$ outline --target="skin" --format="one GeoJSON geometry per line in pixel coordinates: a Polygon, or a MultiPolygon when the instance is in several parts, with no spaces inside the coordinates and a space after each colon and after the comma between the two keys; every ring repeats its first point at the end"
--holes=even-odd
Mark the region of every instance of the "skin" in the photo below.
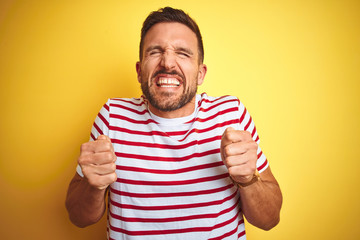
{"type": "MultiPolygon", "coordinates": [[[[135,64],[139,82],[148,101],[148,106],[152,113],[164,118],[176,118],[191,115],[195,109],[195,94],[198,85],[202,84],[208,68],[199,61],[197,38],[195,34],[185,25],[178,23],[157,23],[149,30],[144,39],[143,58],[135,64]],[[182,105],[177,104],[183,101],[182,105]]],[[[108,186],[116,181],[115,164],[116,157],[110,139],[106,136],[99,136],[96,141],[85,143],[81,146],[78,162],[85,177],[80,176],[76,173],[69,186],[66,202],[66,206],[71,220],[76,226],[83,227],[99,222],[105,211],[105,197],[108,186]]],[[[268,168],[260,174],[260,180],[246,187],[239,188],[241,199],[241,207],[246,218],[250,223],[262,229],[269,230],[279,222],[279,216],[282,203],[282,196],[279,186],[270,169],[268,168]]],[[[232,179],[240,183],[245,183],[251,180],[256,170],[257,153],[257,145],[252,139],[250,133],[229,128],[223,134],[220,147],[222,159],[227,168],[232,179]]]]}
{"type": "Polygon", "coordinates": [[[194,112],[195,106],[195,95],[197,86],[202,84],[207,70],[206,65],[199,63],[198,48],[196,35],[185,25],[178,23],[157,23],[147,33],[144,39],[143,56],[142,62],[136,62],[136,68],[139,83],[149,89],[151,95],[163,108],[179,101],[183,95],[188,93],[189,91],[194,93],[189,102],[180,108],[170,111],[165,111],[149,102],[149,107],[152,112],[158,116],[168,118],[174,118],[187,116],[194,112]],[[179,86],[173,87],[161,87],[156,84],[161,79],[172,79],[180,82],[179,86]],[[155,74],[160,71],[164,73],[155,74]],[[169,74],[175,72],[178,74],[169,74]]]}
{"type": "Polygon", "coordinates": [[[94,141],[81,144],[80,155],[78,159],[78,164],[81,166],[84,177],[80,176],[76,173],[69,185],[66,201],[66,207],[68,211],[70,220],[78,227],[85,227],[95,223],[101,219],[105,211],[105,196],[107,188],[110,184],[116,181],[117,177],[115,172],[116,166],[115,164],[116,158],[111,140],[107,136],[101,135],[94,141]]]}
{"type": "MultiPolygon", "coordinates": [[[[280,220],[280,211],[282,204],[282,194],[279,186],[269,167],[260,174],[260,180],[246,187],[239,187],[242,211],[248,222],[257,227],[265,230],[269,230],[278,224],[280,220]]],[[[252,140],[251,134],[249,132],[236,130],[229,126],[225,131],[222,137],[220,150],[222,159],[229,172],[231,178],[238,183],[245,183],[250,182],[256,171],[257,151],[258,146],[256,142],[252,140]]]]}

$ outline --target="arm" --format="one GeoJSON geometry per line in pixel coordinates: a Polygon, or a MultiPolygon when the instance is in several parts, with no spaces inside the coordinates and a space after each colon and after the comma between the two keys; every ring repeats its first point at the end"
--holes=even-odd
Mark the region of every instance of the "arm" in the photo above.
{"type": "Polygon", "coordinates": [[[99,221],[105,212],[105,196],[107,187],[116,180],[117,177],[115,171],[116,167],[115,162],[116,158],[110,139],[102,134],[96,141],[86,143],[81,146],[80,156],[78,160],[79,165],[81,166],[84,177],[82,177],[76,173],[69,185],[66,200],[66,207],[71,221],[78,227],[85,227],[99,221]]]}
{"type": "Polygon", "coordinates": [[[105,211],[105,198],[106,190],[104,189],[100,190],[90,185],[87,180],[76,173],[69,185],[68,191],[66,199],[66,207],[69,214],[69,217],[73,224],[79,227],[85,227],[99,221],[103,215],[105,211]]]}
{"type": "Polygon", "coordinates": [[[280,211],[282,203],[282,195],[278,184],[276,180],[271,172],[269,166],[265,171],[260,174],[260,179],[256,182],[248,186],[244,187],[239,187],[240,194],[241,198],[241,207],[244,214],[249,223],[260,228],[265,230],[269,230],[277,225],[280,220],[280,211]]]}
{"type": "Polygon", "coordinates": [[[237,185],[238,183],[241,200],[241,205],[244,215],[248,221],[255,226],[265,230],[269,230],[278,224],[280,217],[280,211],[282,203],[282,195],[278,184],[269,167],[260,174],[260,179],[256,182],[251,181],[256,171],[257,151],[258,145],[253,141],[249,132],[245,131],[240,131],[229,128],[224,131],[221,143],[221,155],[225,165],[228,169],[230,176],[237,185]],[[254,182],[249,185],[246,184],[250,182],[254,182]]]}

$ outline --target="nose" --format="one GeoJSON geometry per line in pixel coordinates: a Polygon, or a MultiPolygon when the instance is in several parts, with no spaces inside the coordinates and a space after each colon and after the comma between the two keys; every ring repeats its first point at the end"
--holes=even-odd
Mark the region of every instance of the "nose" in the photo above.
{"type": "Polygon", "coordinates": [[[171,52],[167,51],[163,53],[161,61],[161,66],[165,68],[166,69],[171,69],[175,68],[176,64],[175,56],[171,52]]]}

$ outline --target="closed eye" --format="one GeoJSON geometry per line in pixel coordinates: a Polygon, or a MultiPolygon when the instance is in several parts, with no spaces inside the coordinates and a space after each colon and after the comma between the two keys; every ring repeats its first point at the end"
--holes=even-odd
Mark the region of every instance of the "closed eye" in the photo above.
{"type": "Polygon", "coordinates": [[[149,52],[150,57],[151,56],[155,56],[161,54],[161,51],[159,50],[153,50],[149,52]]]}
{"type": "Polygon", "coordinates": [[[156,56],[163,53],[163,51],[161,47],[159,46],[152,46],[147,49],[146,50],[146,54],[150,56],[156,56]]]}
{"type": "Polygon", "coordinates": [[[180,47],[176,49],[176,53],[181,57],[188,58],[192,56],[193,56],[193,52],[190,50],[192,49],[180,47]]]}
{"type": "Polygon", "coordinates": [[[186,57],[186,58],[190,57],[190,54],[186,52],[177,52],[178,55],[182,57],[186,57]]]}

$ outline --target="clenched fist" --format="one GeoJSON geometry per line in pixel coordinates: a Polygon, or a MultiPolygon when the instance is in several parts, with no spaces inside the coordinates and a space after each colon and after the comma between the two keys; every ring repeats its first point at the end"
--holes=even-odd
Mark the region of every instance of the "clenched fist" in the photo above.
{"type": "Polygon", "coordinates": [[[252,180],[256,170],[257,154],[258,145],[252,138],[250,133],[246,131],[235,130],[234,128],[230,127],[225,130],[222,137],[220,150],[222,159],[228,170],[231,177],[235,182],[242,183],[247,183],[252,180]]]}
{"type": "Polygon", "coordinates": [[[83,173],[89,184],[99,189],[105,189],[111,184],[116,181],[117,177],[115,172],[116,168],[116,156],[110,138],[104,135],[100,135],[95,141],[92,141],[82,144],[79,159],[78,157],[78,162],[81,167],[83,173]]]}

